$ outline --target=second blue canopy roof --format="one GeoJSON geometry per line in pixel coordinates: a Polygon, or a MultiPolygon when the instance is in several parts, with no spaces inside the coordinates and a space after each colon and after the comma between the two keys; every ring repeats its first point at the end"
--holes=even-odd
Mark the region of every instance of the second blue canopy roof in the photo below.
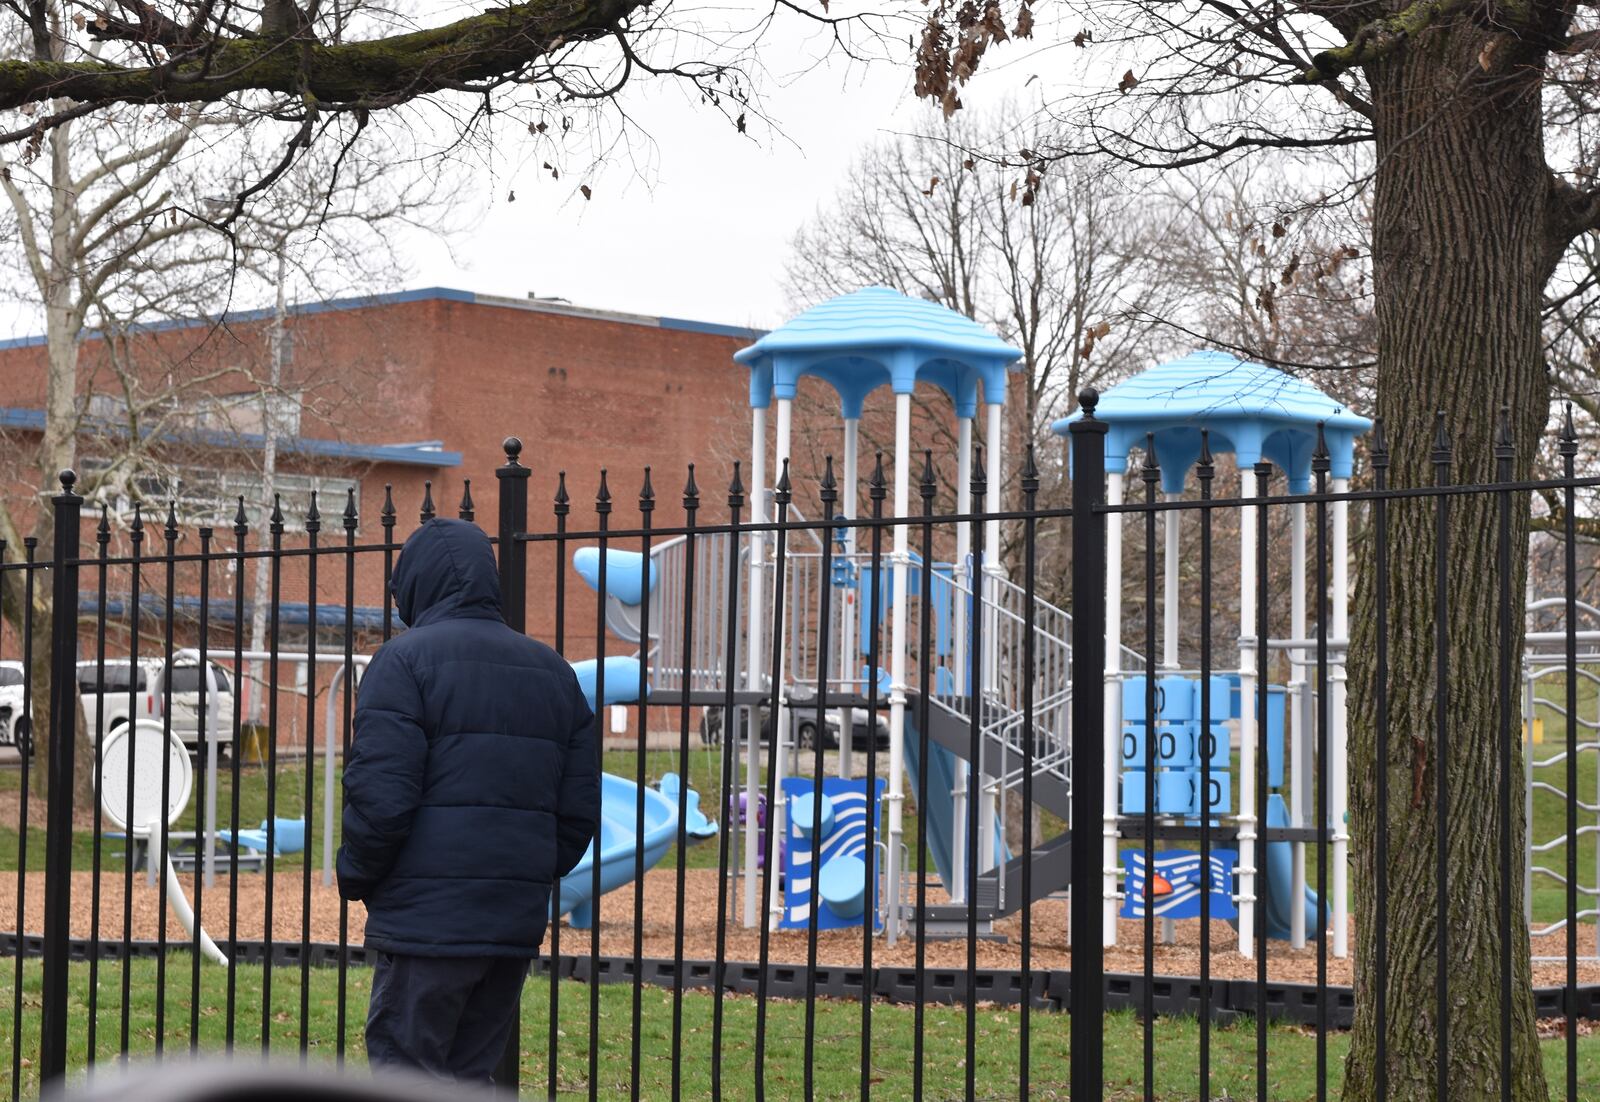
{"type": "MultiPolygon", "coordinates": [[[[1371,429],[1371,420],[1348,411],[1344,405],[1307,382],[1266,365],[1245,360],[1226,352],[1205,350],[1153,368],[1120,382],[1099,396],[1094,416],[1110,425],[1105,440],[1106,469],[1111,473],[1126,473],[1130,450],[1145,446],[1147,434],[1154,434],[1164,493],[1180,493],[1200,452],[1202,429],[1207,430],[1213,454],[1233,452],[1241,469],[1267,459],[1287,472],[1292,493],[1309,492],[1318,423],[1322,424],[1330,458],[1330,475],[1335,478],[1351,477],[1355,438],[1371,429]]],[[[1051,427],[1062,436],[1083,411],[1077,410],[1051,427]]]]}

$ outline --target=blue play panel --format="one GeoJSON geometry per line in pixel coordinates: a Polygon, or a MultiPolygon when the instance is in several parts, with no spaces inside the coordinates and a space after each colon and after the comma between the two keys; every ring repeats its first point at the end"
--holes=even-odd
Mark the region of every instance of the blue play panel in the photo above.
{"type": "Polygon", "coordinates": [[[787,807],[785,822],[787,853],[782,928],[807,928],[809,923],[814,854],[820,854],[820,875],[817,883],[819,910],[817,921],[818,929],[835,929],[859,926],[868,912],[876,916],[877,885],[866,880],[866,827],[869,813],[873,816],[875,838],[881,838],[881,806],[887,782],[880,778],[874,781],[870,806],[866,779],[825,778],[823,782],[823,810],[819,830],[814,827],[814,782],[806,778],[785,778],[782,785],[787,807]],[[814,849],[814,835],[821,837],[820,850],[814,849]]]}

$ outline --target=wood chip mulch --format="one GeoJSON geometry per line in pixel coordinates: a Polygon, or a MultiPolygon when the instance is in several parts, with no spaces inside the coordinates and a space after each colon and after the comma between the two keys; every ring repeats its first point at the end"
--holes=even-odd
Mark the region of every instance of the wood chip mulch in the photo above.
{"type": "MultiPolygon", "coordinates": [[[[685,959],[710,960],[716,956],[716,871],[694,868],[686,872],[683,945],[685,959]]],[[[675,870],[659,869],[646,873],[642,933],[642,956],[671,959],[675,946],[675,870]]],[[[1032,967],[1041,970],[1070,968],[1066,902],[1048,899],[1032,909],[1032,967]]],[[[605,955],[630,956],[634,948],[634,886],[628,885],[602,897],[601,950],[605,955]]],[[[1193,920],[1176,922],[1176,944],[1155,946],[1155,973],[1170,976],[1198,976],[1200,969],[1200,923],[1193,920]]],[[[299,941],[302,931],[302,878],[280,872],[275,876],[272,925],[275,941],[299,941]]],[[[1238,955],[1238,934],[1226,922],[1212,922],[1211,969],[1216,978],[1254,979],[1257,962],[1238,955]]],[[[261,940],[264,930],[266,876],[253,873],[239,876],[237,935],[242,940],[261,940]]],[[[1020,916],[1012,916],[995,924],[998,938],[977,943],[977,968],[1011,969],[1020,967],[1020,916]]],[[[1317,969],[1317,946],[1293,951],[1286,942],[1272,941],[1268,950],[1269,975],[1278,981],[1315,983],[1317,969]]],[[[310,938],[313,942],[338,943],[340,897],[313,872],[310,938]]],[[[1105,950],[1105,968],[1111,972],[1137,973],[1143,971],[1143,927],[1137,920],[1119,922],[1119,945],[1105,950]]],[[[100,927],[103,939],[123,937],[123,874],[118,867],[101,875],[100,927]]],[[[136,873],[132,898],[132,937],[150,941],[158,936],[158,894],[136,873]]],[[[819,964],[858,965],[863,955],[860,931],[821,931],[818,940],[819,964]]],[[[202,894],[202,919],[209,933],[220,942],[229,935],[229,879],[222,875],[202,894]]],[[[731,901],[725,952],[728,961],[759,960],[759,931],[742,926],[736,899],[731,901]]],[[[91,930],[93,873],[75,871],[72,897],[73,937],[89,937],[91,930]]],[[[770,938],[771,961],[803,964],[808,956],[806,931],[775,931],[770,938]]],[[[965,940],[929,940],[925,960],[933,968],[964,968],[968,956],[965,940]]],[[[891,948],[881,936],[874,943],[874,963],[880,966],[912,966],[915,961],[915,941],[905,937],[891,948]]],[[[43,928],[43,873],[29,872],[26,887],[26,930],[37,934],[43,928]]],[[[16,880],[0,874],[0,929],[16,930],[16,880]]],[[[590,932],[562,926],[559,949],[564,956],[588,953],[590,932]]],[[[1534,964],[1535,986],[1558,986],[1566,981],[1564,962],[1534,964]]],[[[360,945],[366,916],[363,905],[348,907],[348,943],[360,945]]],[[[1327,981],[1338,986],[1351,983],[1351,962],[1330,956],[1327,981]]],[[[1561,956],[1565,938],[1558,934],[1534,940],[1534,953],[1561,956]]],[[[1600,963],[1581,962],[1579,983],[1600,984],[1600,963]]],[[[184,941],[183,930],[169,910],[166,927],[171,941],[184,941]]],[[[1594,927],[1580,930],[1580,952],[1594,952],[1594,927]]],[[[183,881],[193,900],[193,877],[186,874],[183,881]]]]}

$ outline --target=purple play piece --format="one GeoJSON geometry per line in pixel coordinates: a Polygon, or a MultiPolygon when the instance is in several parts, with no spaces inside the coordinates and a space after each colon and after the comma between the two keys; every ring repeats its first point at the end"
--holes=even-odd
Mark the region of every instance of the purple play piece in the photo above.
{"type": "MultiPolygon", "coordinates": [[[[764,796],[758,796],[757,813],[757,820],[760,831],[758,842],[758,867],[764,868],[764,861],[767,833],[766,801],[764,796]]],[[[737,814],[737,820],[742,830],[747,824],[746,812],[748,797],[748,793],[740,791],[737,795],[737,813],[734,810],[734,799],[730,797],[727,817],[732,818],[737,814]]],[[[786,853],[780,850],[779,861],[782,868],[786,853]]],[[[780,847],[784,843],[780,839],[780,847]]]]}

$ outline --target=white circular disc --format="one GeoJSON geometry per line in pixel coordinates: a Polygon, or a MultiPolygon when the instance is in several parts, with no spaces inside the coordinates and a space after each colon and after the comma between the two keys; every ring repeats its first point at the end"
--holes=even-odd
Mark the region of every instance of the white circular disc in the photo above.
{"type": "Polygon", "coordinates": [[[157,826],[163,807],[161,795],[164,744],[168,763],[167,796],[165,803],[165,825],[172,825],[187,806],[192,792],[193,771],[188,752],[177,735],[165,736],[160,722],[142,720],[135,723],[137,738],[130,738],[130,727],[124,723],[105,738],[101,753],[101,803],[107,818],[119,829],[129,830],[136,835],[147,835],[157,826]],[[128,777],[130,742],[135,743],[133,825],[128,824],[128,777]]]}

